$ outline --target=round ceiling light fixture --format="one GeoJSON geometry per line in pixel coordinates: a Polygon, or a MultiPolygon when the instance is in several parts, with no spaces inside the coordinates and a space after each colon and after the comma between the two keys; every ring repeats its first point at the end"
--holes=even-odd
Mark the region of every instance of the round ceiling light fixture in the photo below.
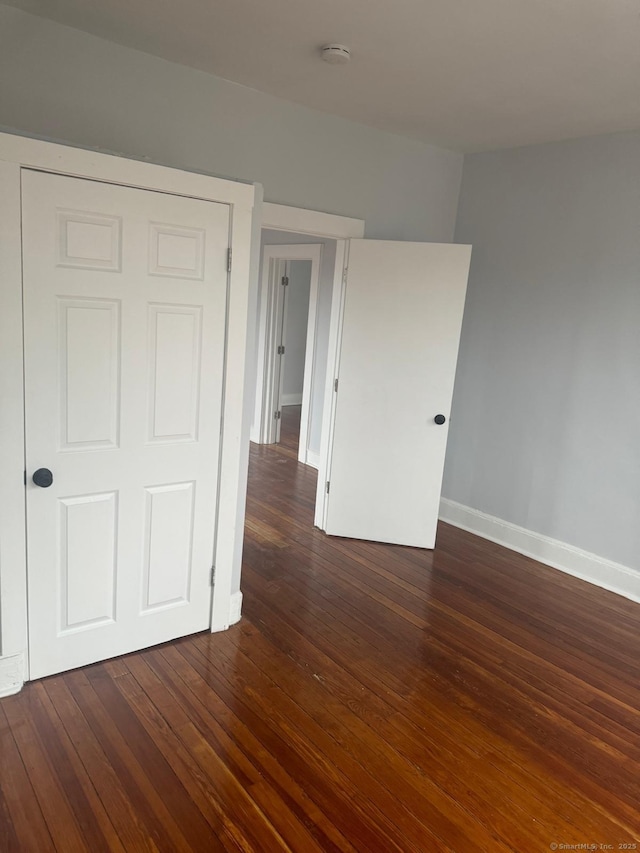
{"type": "Polygon", "coordinates": [[[331,43],[322,47],[321,51],[323,60],[331,64],[347,64],[350,60],[351,57],[349,48],[343,44],[331,43]]]}

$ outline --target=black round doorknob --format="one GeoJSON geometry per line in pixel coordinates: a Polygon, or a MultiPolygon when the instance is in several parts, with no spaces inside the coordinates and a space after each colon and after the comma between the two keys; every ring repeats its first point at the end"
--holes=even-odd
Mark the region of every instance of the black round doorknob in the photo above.
{"type": "Polygon", "coordinates": [[[48,468],[40,468],[35,471],[32,476],[33,482],[38,486],[44,488],[50,487],[53,482],[53,474],[48,468]]]}
{"type": "Polygon", "coordinates": [[[434,422],[438,425],[443,425],[446,421],[446,417],[442,414],[437,414],[434,418],[434,422]]]}

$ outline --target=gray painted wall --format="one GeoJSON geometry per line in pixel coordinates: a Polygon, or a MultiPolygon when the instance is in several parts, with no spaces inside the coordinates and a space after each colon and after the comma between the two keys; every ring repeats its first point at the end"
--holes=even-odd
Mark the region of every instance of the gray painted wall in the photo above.
{"type": "Polygon", "coordinates": [[[367,236],[392,239],[450,241],[453,235],[463,156],[311,110],[217,78],[0,5],[0,125],[58,140],[149,159],[155,162],[263,183],[265,200],[366,219],[367,236]]]}
{"type": "MultiPolygon", "coordinates": [[[[640,135],[626,134],[467,157],[456,240],[474,245],[444,483],[446,497],[640,569],[640,419],[638,319],[640,315],[640,135]]],[[[301,107],[208,75],[137,52],[0,5],[0,124],[19,131],[159,162],[263,183],[267,200],[364,218],[369,238],[450,241],[453,235],[463,157],[301,107]]]]}
{"type": "MultiPolygon", "coordinates": [[[[268,201],[365,219],[367,236],[391,239],[447,241],[452,240],[462,168],[462,155],[412,141],[305,108],[209,75],[132,50],[0,4],[0,128],[147,160],[172,166],[261,183],[268,201]]],[[[319,323],[328,322],[331,290],[325,287],[320,294],[319,323]]],[[[325,381],[326,344],[317,349],[317,374],[325,381]]],[[[320,419],[312,415],[311,445],[319,447],[320,419]]],[[[323,386],[320,381],[314,405],[321,413],[323,386]]]]}
{"type": "Polygon", "coordinates": [[[640,133],[627,133],[466,157],[455,241],[473,244],[471,271],[458,366],[443,493],[455,501],[640,570],[640,133]]]}
{"type": "Polygon", "coordinates": [[[291,260],[288,271],[289,285],[286,291],[286,310],[284,336],[285,352],[282,385],[283,405],[287,405],[288,398],[297,398],[291,404],[295,405],[301,402],[303,387],[310,291],[311,271],[312,262],[305,260],[291,260]]]}
{"type": "Polygon", "coordinates": [[[311,403],[309,441],[309,449],[315,453],[320,453],[320,445],[325,384],[328,355],[328,347],[336,249],[336,241],[287,232],[262,229],[261,250],[266,245],[301,244],[322,244],[322,250],[319,273],[314,368],[311,403]]]}

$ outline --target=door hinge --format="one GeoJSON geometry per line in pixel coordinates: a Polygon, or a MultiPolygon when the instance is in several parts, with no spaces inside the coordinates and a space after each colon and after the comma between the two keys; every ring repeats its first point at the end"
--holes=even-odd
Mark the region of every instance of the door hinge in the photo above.
{"type": "Polygon", "coordinates": [[[281,411],[278,411],[274,412],[274,419],[277,420],[281,419],[281,411]]]}
{"type": "Polygon", "coordinates": [[[24,481],[24,485],[28,484],[27,483],[27,473],[25,469],[24,471],[24,475],[23,479],[24,481]]]}
{"type": "Polygon", "coordinates": [[[230,273],[232,268],[232,249],[228,247],[227,258],[227,272],[230,273]]]}
{"type": "Polygon", "coordinates": [[[347,277],[348,269],[346,266],[343,271],[343,283],[346,283],[347,277]]]}
{"type": "Polygon", "coordinates": [[[334,381],[334,392],[337,392],[338,390],[338,381],[337,377],[334,381]]]}
{"type": "Polygon", "coordinates": [[[215,582],[215,574],[216,572],[215,565],[212,565],[211,570],[210,578],[210,582],[211,586],[213,586],[215,582]]]}
{"type": "Polygon", "coordinates": [[[330,490],[330,483],[328,480],[326,483],[326,493],[329,494],[330,490]]]}
{"type": "Polygon", "coordinates": [[[284,275],[286,276],[282,276],[281,283],[285,287],[289,285],[289,280],[288,276],[284,275]]]}
{"type": "Polygon", "coordinates": [[[279,345],[277,349],[277,353],[278,355],[282,355],[285,354],[285,346],[283,345],[279,345]]]}

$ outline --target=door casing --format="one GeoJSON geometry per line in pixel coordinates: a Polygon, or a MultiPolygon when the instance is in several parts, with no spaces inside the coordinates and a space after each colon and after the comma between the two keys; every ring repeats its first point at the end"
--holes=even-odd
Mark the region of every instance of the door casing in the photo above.
{"type": "MultiPolygon", "coordinates": [[[[322,476],[323,461],[326,457],[332,416],[333,396],[331,392],[337,355],[336,342],[343,281],[346,241],[351,238],[360,238],[364,236],[365,224],[364,220],[290,206],[264,202],[261,207],[261,228],[271,230],[336,240],[336,256],[334,265],[328,354],[321,433],[321,448],[319,462],[319,476],[322,476]]],[[[259,432],[261,405],[260,400],[256,400],[253,427],[251,441],[260,442],[259,432]]],[[[264,351],[266,326],[259,317],[255,319],[258,324],[257,335],[259,353],[264,351]]],[[[324,517],[324,499],[316,502],[315,518],[314,523],[319,526],[318,520],[324,517]]],[[[309,457],[305,460],[299,457],[300,461],[310,463],[309,457]]]]}

